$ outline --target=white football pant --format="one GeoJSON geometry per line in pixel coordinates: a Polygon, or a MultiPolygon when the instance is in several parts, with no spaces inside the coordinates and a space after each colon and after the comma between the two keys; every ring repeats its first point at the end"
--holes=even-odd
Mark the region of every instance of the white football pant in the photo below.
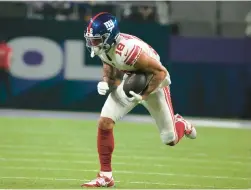
{"type": "MultiPolygon", "coordinates": [[[[164,144],[167,144],[174,141],[177,137],[176,135],[174,114],[172,106],[170,94],[170,90],[168,86],[161,88],[157,89],[154,93],[150,94],[147,100],[143,101],[142,104],[149,112],[154,119],[157,125],[160,135],[161,139],[164,144]]],[[[120,85],[119,85],[117,89],[110,93],[102,109],[101,113],[101,117],[111,118],[115,123],[133,109],[137,104],[137,103],[130,101],[124,93],[123,89],[124,79],[120,85]]]]}

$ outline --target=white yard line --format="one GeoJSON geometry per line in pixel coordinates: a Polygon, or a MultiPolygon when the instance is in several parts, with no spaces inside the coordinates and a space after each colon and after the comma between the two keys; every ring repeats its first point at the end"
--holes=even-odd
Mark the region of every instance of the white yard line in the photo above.
{"type": "MultiPolygon", "coordinates": [[[[48,159],[42,159],[24,158],[0,158],[0,162],[26,162],[31,163],[29,162],[51,163],[62,163],[81,164],[97,164],[98,162],[98,160],[94,161],[76,160],[68,160],[48,159]]],[[[223,169],[227,171],[234,172],[238,172],[243,171],[243,166],[242,168],[236,167],[237,168],[230,167],[227,169],[220,166],[216,167],[211,166],[207,167],[206,165],[188,165],[186,164],[182,167],[185,169],[189,168],[196,169],[200,169],[208,171],[214,170],[217,171],[222,171],[223,169]]],[[[145,167],[145,164],[125,162],[117,162],[115,161],[114,160],[113,165],[132,166],[145,167]]],[[[168,163],[170,164],[151,164],[151,166],[158,168],[175,168],[178,166],[168,163]]],[[[251,172],[250,170],[250,174],[251,176],[251,172]]]]}
{"type": "MultiPolygon", "coordinates": [[[[5,148],[17,150],[24,149],[33,150],[33,149],[37,151],[37,150],[41,151],[42,150],[46,150],[47,152],[51,152],[51,151],[55,152],[55,150],[49,150],[52,148],[51,145],[35,145],[37,146],[31,145],[18,145],[4,144],[0,144],[0,148],[5,148]]],[[[82,149],[78,148],[68,148],[62,147],[58,148],[59,147],[55,148],[57,151],[62,152],[69,154],[84,154],[85,151],[92,152],[94,153],[96,150],[93,148],[83,147],[82,149]]],[[[190,152],[185,154],[188,156],[203,157],[210,157],[211,160],[211,156],[205,153],[199,152],[195,152],[195,149],[182,149],[178,148],[174,150],[178,152],[182,151],[190,152]]],[[[145,153],[149,153],[149,151],[142,149],[139,147],[137,148],[133,147],[136,149],[129,149],[131,150],[126,149],[122,149],[122,150],[117,148],[115,151],[117,153],[125,153],[127,152],[132,153],[136,153],[138,154],[140,152],[145,153]]],[[[221,159],[225,159],[232,160],[230,159],[239,160],[251,161],[251,157],[235,156],[231,156],[229,155],[223,156],[222,155],[218,157],[215,157],[221,159]]],[[[154,156],[161,156],[156,153],[155,152],[154,156]]],[[[168,151],[167,147],[163,150],[168,151]]],[[[148,156],[151,156],[151,154],[148,154],[148,156]]]]}
{"type": "MultiPolygon", "coordinates": [[[[31,110],[9,109],[0,109],[0,117],[21,118],[25,118],[29,117],[36,118],[48,118],[67,119],[88,120],[97,120],[100,114],[98,113],[79,112],[57,111],[51,111],[31,110]]],[[[193,123],[197,126],[204,127],[210,127],[231,128],[242,128],[251,129],[251,121],[235,120],[220,119],[208,118],[204,118],[184,117],[193,123]]],[[[152,118],[150,116],[146,115],[135,115],[129,114],[122,119],[124,121],[142,123],[154,123],[152,118]]]]}
{"type": "MultiPolygon", "coordinates": [[[[227,160],[211,159],[213,158],[209,159],[197,158],[199,159],[193,158],[187,158],[183,157],[181,158],[177,158],[161,156],[156,156],[158,157],[152,156],[139,156],[131,155],[133,156],[121,155],[117,155],[115,152],[113,155],[114,158],[120,158],[134,160],[171,160],[174,162],[180,162],[182,161],[187,162],[206,163],[222,164],[235,165],[243,165],[248,166],[250,165],[248,161],[244,162],[245,161],[235,161],[227,160]]],[[[77,153],[79,152],[69,154],[69,153],[64,152],[60,152],[52,151],[54,152],[42,151],[32,151],[14,150],[5,150],[4,152],[11,155],[38,155],[57,156],[66,156],[85,157],[97,157],[97,154],[94,154],[94,152],[85,150],[86,151],[77,153]],[[85,153],[87,152],[92,152],[90,153],[85,153]]]]}
{"type": "MultiPolygon", "coordinates": [[[[223,179],[234,181],[232,180],[237,180],[250,181],[251,179],[251,178],[241,177],[223,176],[213,176],[203,175],[185,174],[172,173],[148,172],[144,172],[125,170],[117,170],[112,173],[128,174],[145,175],[165,176],[176,176],[190,178],[201,178],[214,179],[218,179],[225,180],[223,179]]],[[[0,168],[4,169],[19,170],[34,170],[39,171],[37,170],[48,171],[67,171],[86,172],[98,172],[97,170],[85,169],[78,169],[60,168],[54,168],[36,167],[0,167],[0,168]]]]}
{"type": "MultiPolygon", "coordinates": [[[[140,184],[157,185],[174,186],[192,187],[197,188],[215,188],[215,186],[204,186],[193,184],[182,184],[168,183],[154,182],[136,181],[114,181],[117,183],[123,183],[136,184],[140,184]]],[[[71,181],[86,182],[90,180],[84,179],[80,179],[62,178],[52,178],[34,177],[14,177],[10,176],[8,177],[2,176],[4,177],[0,177],[0,179],[9,179],[26,180],[38,180],[58,181],[71,181]]],[[[235,187],[222,187],[225,188],[237,188],[235,187]]]]}

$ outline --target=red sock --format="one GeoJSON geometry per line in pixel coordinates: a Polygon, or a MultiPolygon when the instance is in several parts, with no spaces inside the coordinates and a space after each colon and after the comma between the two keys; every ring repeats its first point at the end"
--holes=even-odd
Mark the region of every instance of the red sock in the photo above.
{"type": "Polygon", "coordinates": [[[183,121],[179,120],[177,121],[175,121],[175,126],[178,139],[177,144],[184,135],[185,131],[185,123],[183,121]]]}
{"type": "Polygon", "coordinates": [[[114,149],[114,142],[113,129],[103,130],[99,128],[98,129],[97,146],[98,150],[100,163],[101,167],[101,170],[99,171],[110,172],[112,171],[111,164],[112,153],[114,149]]]}

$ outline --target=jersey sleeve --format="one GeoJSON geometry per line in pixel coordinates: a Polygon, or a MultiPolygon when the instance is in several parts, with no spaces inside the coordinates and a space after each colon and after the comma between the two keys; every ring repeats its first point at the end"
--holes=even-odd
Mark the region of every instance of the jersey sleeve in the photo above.
{"type": "Polygon", "coordinates": [[[120,54],[116,49],[117,52],[116,55],[116,60],[121,63],[119,64],[124,64],[129,66],[133,66],[137,61],[142,51],[142,49],[135,41],[131,40],[127,40],[123,42],[121,42],[117,45],[117,49],[119,49],[119,48],[123,49],[120,54]],[[124,47],[122,48],[120,47],[124,47]]]}

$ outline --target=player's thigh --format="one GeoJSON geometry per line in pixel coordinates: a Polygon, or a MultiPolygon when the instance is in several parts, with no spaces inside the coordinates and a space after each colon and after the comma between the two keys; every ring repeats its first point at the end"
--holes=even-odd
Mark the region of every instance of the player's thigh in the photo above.
{"type": "Polygon", "coordinates": [[[172,104],[169,87],[165,87],[161,89],[160,89],[156,92],[155,93],[150,95],[147,101],[146,100],[143,104],[149,112],[154,119],[155,121],[162,138],[163,142],[165,141],[165,143],[170,142],[175,140],[176,136],[175,125],[174,118],[174,114],[172,104]]]}
{"type": "Polygon", "coordinates": [[[122,82],[118,87],[117,89],[110,93],[102,109],[101,113],[101,117],[105,117],[110,118],[115,122],[122,118],[124,116],[134,108],[137,104],[134,102],[129,101],[129,100],[126,96],[123,90],[123,86],[124,82],[123,80],[122,82]]]}

